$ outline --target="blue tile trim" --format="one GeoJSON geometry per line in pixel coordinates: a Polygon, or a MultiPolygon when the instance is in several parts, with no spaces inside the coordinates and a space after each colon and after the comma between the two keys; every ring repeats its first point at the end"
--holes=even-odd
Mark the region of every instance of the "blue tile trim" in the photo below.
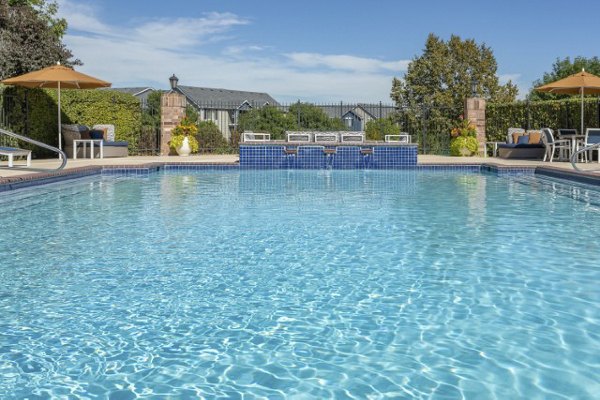
{"type": "Polygon", "coordinates": [[[102,170],[102,176],[119,176],[134,177],[138,176],[140,177],[145,176],[149,176],[150,172],[155,172],[148,168],[106,168],[102,170]]]}
{"type": "Polygon", "coordinates": [[[46,175],[39,178],[31,177],[27,177],[27,179],[20,179],[17,177],[6,183],[0,183],[0,192],[4,192],[19,189],[44,185],[64,181],[100,174],[100,169],[89,169],[87,170],[81,170],[70,173],[64,173],[53,175],[46,175]]]}
{"type": "Polygon", "coordinates": [[[547,167],[540,167],[536,169],[536,174],[538,175],[561,179],[589,185],[600,186],[600,176],[596,174],[589,172],[582,172],[559,170],[555,168],[547,167]]]}
{"type": "Polygon", "coordinates": [[[240,145],[240,168],[266,169],[393,169],[417,166],[417,146],[391,146],[379,145],[375,146],[369,145],[345,146],[295,145],[286,146],[282,145],[240,145]]]}
{"type": "Polygon", "coordinates": [[[198,170],[207,171],[238,171],[241,167],[237,164],[166,164],[161,168],[165,171],[200,171],[198,170]]]}
{"type": "Polygon", "coordinates": [[[481,166],[482,172],[488,172],[493,173],[499,176],[506,176],[533,175],[537,172],[535,167],[505,166],[501,166],[485,164],[481,166]]]}

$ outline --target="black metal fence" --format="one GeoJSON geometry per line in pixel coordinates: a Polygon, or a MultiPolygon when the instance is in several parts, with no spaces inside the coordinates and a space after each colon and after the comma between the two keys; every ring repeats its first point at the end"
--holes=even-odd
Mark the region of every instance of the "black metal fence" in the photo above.
{"type": "MultiPolygon", "coordinates": [[[[380,102],[376,103],[312,103],[262,104],[247,102],[240,104],[217,102],[193,103],[199,121],[214,121],[223,136],[223,140],[201,140],[200,153],[232,153],[238,151],[240,134],[244,130],[265,131],[283,139],[285,130],[334,130],[365,131],[370,121],[389,120],[400,131],[411,135],[413,143],[417,143],[421,154],[449,154],[450,129],[462,111],[432,107],[400,108],[393,104],[380,102]],[[258,126],[245,127],[241,124],[252,112],[261,111],[261,120],[258,126]]],[[[129,150],[131,155],[160,155],[161,137],[160,108],[139,104],[139,119],[125,136],[129,143],[129,150]]],[[[13,106],[11,95],[0,92],[0,125],[7,128],[14,128],[17,133],[28,135],[29,128],[33,122],[28,103],[18,105],[26,111],[17,113],[9,112],[13,106]],[[19,117],[19,122],[10,120],[19,117]]],[[[56,116],[56,105],[51,103],[43,113],[56,116]]],[[[0,144],[14,145],[13,141],[6,138],[0,138],[0,144]]],[[[83,99],[82,107],[94,107],[93,102],[83,99]]],[[[56,140],[56,135],[51,133],[47,140],[56,140]]],[[[94,123],[115,123],[103,119],[94,123]]],[[[114,101],[111,106],[120,107],[119,101],[114,101]]],[[[121,107],[131,107],[131,103],[123,103],[121,107]]],[[[63,123],[74,123],[83,122],[73,120],[63,123]]],[[[117,138],[123,138],[123,133],[118,133],[117,138]]],[[[384,132],[380,133],[379,138],[383,139],[384,132]]]]}
{"type": "MultiPolygon", "coordinates": [[[[240,132],[247,130],[270,133],[274,138],[283,139],[285,130],[304,131],[316,131],[337,130],[360,131],[367,130],[367,123],[388,118],[402,132],[410,134],[413,142],[419,145],[419,152],[427,154],[449,154],[450,130],[463,110],[433,107],[400,108],[390,103],[310,103],[262,104],[247,102],[241,104],[218,102],[206,102],[193,105],[198,109],[198,120],[213,120],[229,141],[230,148],[237,149],[240,132]]],[[[211,152],[216,149],[201,148],[201,152],[211,152]]],[[[384,124],[375,124],[383,129],[384,124]]],[[[378,136],[383,139],[384,131],[378,136]]]]}

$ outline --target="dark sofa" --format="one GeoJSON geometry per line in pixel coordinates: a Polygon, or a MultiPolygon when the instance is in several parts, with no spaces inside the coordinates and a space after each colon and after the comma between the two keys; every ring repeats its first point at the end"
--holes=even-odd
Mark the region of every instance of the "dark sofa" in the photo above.
{"type": "MultiPolygon", "coordinates": [[[[114,128],[110,125],[103,125],[95,126],[91,129],[84,125],[61,125],[64,144],[63,148],[68,158],[73,158],[73,140],[80,139],[99,139],[103,140],[103,155],[105,158],[118,157],[128,157],[128,142],[124,141],[114,141],[114,128]]],[[[94,158],[100,158],[100,146],[94,146],[94,158]]],[[[77,158],[83,157],[83,148],[80,144],[77,149],[77,158]]],[[[90,148],[88,144],[87,149],[87,155],[89,158],[90,148]]]]}
{"type": "Polygon", "coordinates": [[[542,139],[542,132],[537,130],[530,130],[526,132],[525,130],[517,128],[510,128],[507,137],[507,143],[501,144],[498,145],[498,155],[500,158],[513,159],[543,159],[546,152],[546,147],[542,139]]]}

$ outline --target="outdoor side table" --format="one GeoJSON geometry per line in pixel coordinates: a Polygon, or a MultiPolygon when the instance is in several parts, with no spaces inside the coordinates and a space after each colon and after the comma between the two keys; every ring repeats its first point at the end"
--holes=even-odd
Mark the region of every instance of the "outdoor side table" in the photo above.
{"type": "Polygon", "coordinates": [[[492,145],[492,157],[497,157],[498,149],[498,144],[503,144],[506,142],[501,142],[495,141],[497,142],[485,142],[484,149],[484,157],[487,157],[488,144],[491,145],[492,145]]]}
{"type": "Polygon", "coordinates": [[[87,157],[86,153],[88,143],[90,146],[90,159],[94,159],[94,147],[95,143],[100,145],[100,158],[103,159],[103,139],[74,139],[73,142],[73,159],[77,159],[77,155],[78,143],[81,143],[83,146],[83,157],[85,158],[87,157]]]}

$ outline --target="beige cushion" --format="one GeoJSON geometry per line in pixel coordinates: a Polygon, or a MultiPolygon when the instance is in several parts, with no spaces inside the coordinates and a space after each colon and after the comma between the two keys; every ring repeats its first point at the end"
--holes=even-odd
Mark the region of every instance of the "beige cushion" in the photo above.
{"type": "Polygon", "coordinates": [[[518,141],[519,137],[524,135],[524,132],[513,132],[512,135],[512,141],[514,144],[518,143],[518,141]]]}
{"type": "Polygon", "coordinates": [[[529,135],[529,143],[532,144],[539,144],[541,140],[542,135],[541,131],[528,131],[529,135]]]}

